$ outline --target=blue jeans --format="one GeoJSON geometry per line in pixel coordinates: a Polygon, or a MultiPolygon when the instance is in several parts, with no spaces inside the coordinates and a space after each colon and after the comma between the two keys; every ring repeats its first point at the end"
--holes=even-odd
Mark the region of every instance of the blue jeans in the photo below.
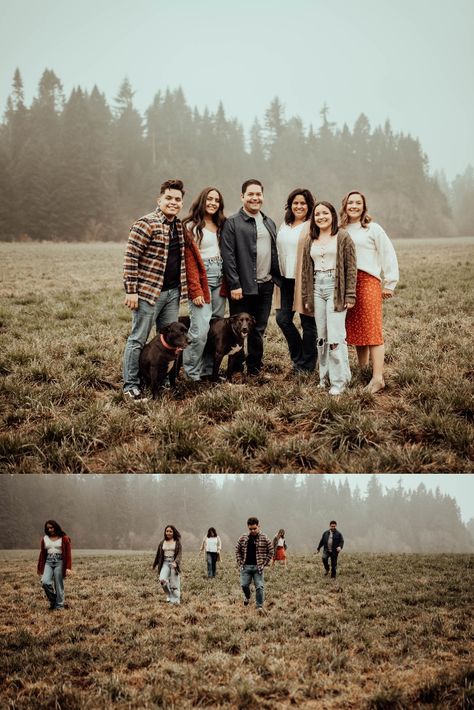
{"type": "Polygon", "coordinates": [[[41,583],[52,609],[64,609],[64,591],[63,568],[62,555],[48,555],[46,560],[43,574],[41,579],[41,583]]]}
{"type": "Polygon", "coordinates": [[[161,292],[155,304],[151,305],[139,297],[138,308],[132,312],[132,331],[126,343],[123,360],[123,388],[124,392],[140,386],[139,371],[139,357],[154,324],[158,333],[160,328],[178,319],[179,310],[180,292],[179,287],[161,292]]]}
{"type": "Polygon", "coordinates": [[[350,382],[351,376],[346,338],[345,320],[347,311],[335,311],[334,304],[335,271],[316,271],[314,283],[314,302],[315,316],[318,336],[317,345],[320,381],[324,382],[328,378],[331,385],[342,389],[350,382]]]}
{"type": "MultiPolygon", "coordinates": [[[[271,310],[274,285],[272,281],[268,281],[258,284],[258,295],[246,295],[240,300],[230,300],[230,314],[233,315],[243,312],[247,312],[255,318],[256,324],[250,333],[248,337],[247,372],[251,376],[259,373],[262,367],[263,349],[263,338],[268,322],[271,310]]],[[[235,371],[243,371],[243,358],[244,356],[241,350],[241,354],[236,355],[236,364],[235,371]]]]}
{"type": "Polygon", "coordinates": [[[256,592],[256,607],[259,608],[263,607],[264,599],[264,574],[263,569],[260,573],[256,565],[243,565],[240,571],[240,582],[245,598],[250,600],[250,586],[252,579],[254,583],[256,592]]]}
{"type": "Polygon", "coordinates": [[[281,299],[281,308],[276,310],[276,321],[282,332],[287,342],[294,371],[301,372],[310,372],[314,371],[316,363],[316,325],[314,316],[299,314],[300,321],[302,329],[302,336],[293,321],[295,312],[293,307],[295,280],[291,279],[283,278],[280,289],[281,299]]]}
{"type": "Polygon", "coordinates": [[[216,577],[216,565],[218,552],[206,552],[207,572],[208,577],[216,577]]]}
{"type": "Polygon", "coordinates": [[[220,295],[220,290],[222,283],[222,260],[204,260],[210,293],[211,302],[198,307],[189,301],[190,327],[188,334],[192,341],[183,352],[183,366],[185,374],[188,379],[199,381],[202,376],[212,375],[213,366],[213,356],[204,353],[211,317],[224,317],[226,298],[220,295]]]}
{"type": "Polygon", "coordinates": [[[175,567],[173,567],[171,563],[165,560],[159,574],[159,580],[163,590],[171,604],[172,603],[179,604],[180,602],[180,576],[175,567]]]}

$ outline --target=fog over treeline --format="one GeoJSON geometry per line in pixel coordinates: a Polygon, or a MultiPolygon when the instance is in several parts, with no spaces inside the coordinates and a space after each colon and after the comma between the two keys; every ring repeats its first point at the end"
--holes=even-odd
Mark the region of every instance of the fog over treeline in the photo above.
{"type": "Polygon", "coordinates": [[[309,187],[319,199],[331,200],[338,208],[343,194],[356,188],[370,195],[369,209],[392,237],[440,237],[471,234],[474,221],[474,172],[471,165],[449,185],[443,175],[430,176],[428,162],[419,141],[406,134],[393,132],[389,122],[372,129],[366,116],[362,113],[351,130],[346,123],[341,128],[329,120],[329,112],[325,104],[308,129],[298,116],[286,117],[283,104],[275,97],[262,119],[256,119],[247,136],[237,119],[227,117],[222,102],[215,113],[190,108],[181,89],[159,91],[143,116],[133,107],[133,87],[125,79],[111,107],[97,86],[89,93],[77,86],[66,99],[60,79],[48,68],[43,74],[31,106],[25,104],[21,73],[16,69],[0,132],[0,240],[125,240],[131,223],[154,207],[161,182],[173,176],[185,180],[186,206],[205,185],[215,185],[223,192],[227,215],[240,207],[240,184],[249,177],[261,179],[265,186],[265,211],[278,222],[282,222],[284,201],[294,187],[309,187]]]}
{"type": "Polygon", "coordinates": [[[286,529],[289,549],[302,552],[313,551],[330,519],[335,518],[345,537],[347,551],[418,552],[474,552],[474,539],[462,522],[456,501],[451,496],[429,491],[423,483],[414,491],[405,491],[400,481],[397,488],[384,490],[376,477],[371,478],[365,497],[357,488],[352,491],[347,481],[337,483],[329,476],[259,475],[223,476],[216,479],[206,475],[67,475],[25,476],[4,474],[0,479],[0,548],[37,548],[46,519],[56,519],[71,537],[75,548],[112,549],[154,549],[159,541],[167,524],[175,524],[182,534],[184,547],[189,552],[197,551],[202,538],[211,525],[216,528],[227,551],[231,552],[239,535],[246,531],[246,520],[251,514],[259,517],[263,531],[272,537],[281,526],[286,529]]]}

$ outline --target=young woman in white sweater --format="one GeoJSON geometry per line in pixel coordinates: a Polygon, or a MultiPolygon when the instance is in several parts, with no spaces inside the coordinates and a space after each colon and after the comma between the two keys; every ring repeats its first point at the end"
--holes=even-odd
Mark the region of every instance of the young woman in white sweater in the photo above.
{"type": "Polygon", "coordinates": [[[398,262],[394,248],[389,238],[381,226],[373,221],[367,210],[366,198],[361,192],[354,191],[349,193],[343,198],[340,216],[340,226],[348,231],[355,245],[357,261],[357,270],[356,303],[354,308],[348,312],[346,320],[347,343],[356,346],[360,367],[366,367],[372,364],[372,377],[365,390],[374,394],[386,387],[383,375],[384,363],[384,341],[382,331],[382,301],[392,297],[399,278],[398,262]]]}

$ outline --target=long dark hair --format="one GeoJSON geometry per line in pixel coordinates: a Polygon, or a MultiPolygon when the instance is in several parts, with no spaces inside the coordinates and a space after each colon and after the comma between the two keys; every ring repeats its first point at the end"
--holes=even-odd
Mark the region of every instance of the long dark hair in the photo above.
{"type": "Polygon", "coordinates": [[[174,525],[166,525],[164,529],[163,536],[163,540],[166,540],[166,529],[170,527],[173,531],[173,540],[178,541],[181,537],[181,535],[174,525]]]}
{"type": "Polygon", "coordinates": [[[320,230],[315,221],[315,210],[319,205],[323,205],[331,212],[332,218],[331,235],[337,234],[338,230],[338,216],[336,211],[334,207],[331,203],[325,201],[321,201],[315,203],[311,216],[310,221],[310,236],[312,240],[318,239],[320,234],[320,230]]]}
{"type": "Polygon", "coordinates": [[[208,539],[210,537],[217,537],[217,533],[215,528],[214,527],[210,527],[208,530],[207,535],[208,539]]]}
{"type": "Polygon", "coordinates": [[[48,520],[45,522],[44,529],[44,533],[49,536],[49,534],[47,530],[47,526],[49,525],[53,527],[54,527],[54,534],[59,537],[63,537],[67,534],[62,530],[61,526],[55,521],[53,520],[48,520]]]}
{"type": "Polygon", "coordinates": [[[288,196],[285,206],[285,213],[284,220],[287,225],[292,224],[295,220],[295,216],[292,211],[292,203],[295,198],[300,195],[304,197],[308,207],[308,211],[307,213],[306,220],[309,219],[311,214],[313,210],[315,201],[313,196],[309,189],[305,188],[295,188],[288,196]]]}
{"type": "Polygon", "coordinates": [[[349,217],[347,213],[347,206],[349,198],[353,195],[357,194],[361,196],[363,203],[363,211],[360,220],[361,225],[365,228],[372,221],[372,217],[368,213],[367,208],[367,204],[366,199],[364,194],[357,190],[353,190],[346,195],[343,199],[341,209],[340,211],[341,227],[346,227],[349,222],[349,217]]]}
{"type": "Polygon", "coordinates": [[[205,225],[206,201],[208,196],[211,191],[216,191],[219,196],[219,208],[215,214],[211,218],[217,229],[217,238],[220,243],[220,235],[226,219],[224,215],[224,201],[221,193],[216,187],[208,186],[202,190],[191,205],[189,213],[183,221],[183,228],[188,232],[195,231],[195,240],[199,248],[202,241],[203,235],[203,229],[205,225]]]}

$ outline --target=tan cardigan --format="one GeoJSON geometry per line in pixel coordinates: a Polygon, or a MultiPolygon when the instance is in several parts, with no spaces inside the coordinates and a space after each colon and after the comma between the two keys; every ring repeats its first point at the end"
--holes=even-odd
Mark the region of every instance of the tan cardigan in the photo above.
{"type": "MultiPolygon", "coordinates": [[[[354,243],[346,230],[340,229],[337,235],[336,276],[335,280],[334,301],[336,311],[344,311],[344,303],[355,303],[356,297],[357,263],[354,243]]],[[[302,233],[298,245],[296,266],[295,291],[293,309],[298,312],[310,316],[314,316],[314,264],[310,252],[312,242],[308,228],[302,233]]]]}

